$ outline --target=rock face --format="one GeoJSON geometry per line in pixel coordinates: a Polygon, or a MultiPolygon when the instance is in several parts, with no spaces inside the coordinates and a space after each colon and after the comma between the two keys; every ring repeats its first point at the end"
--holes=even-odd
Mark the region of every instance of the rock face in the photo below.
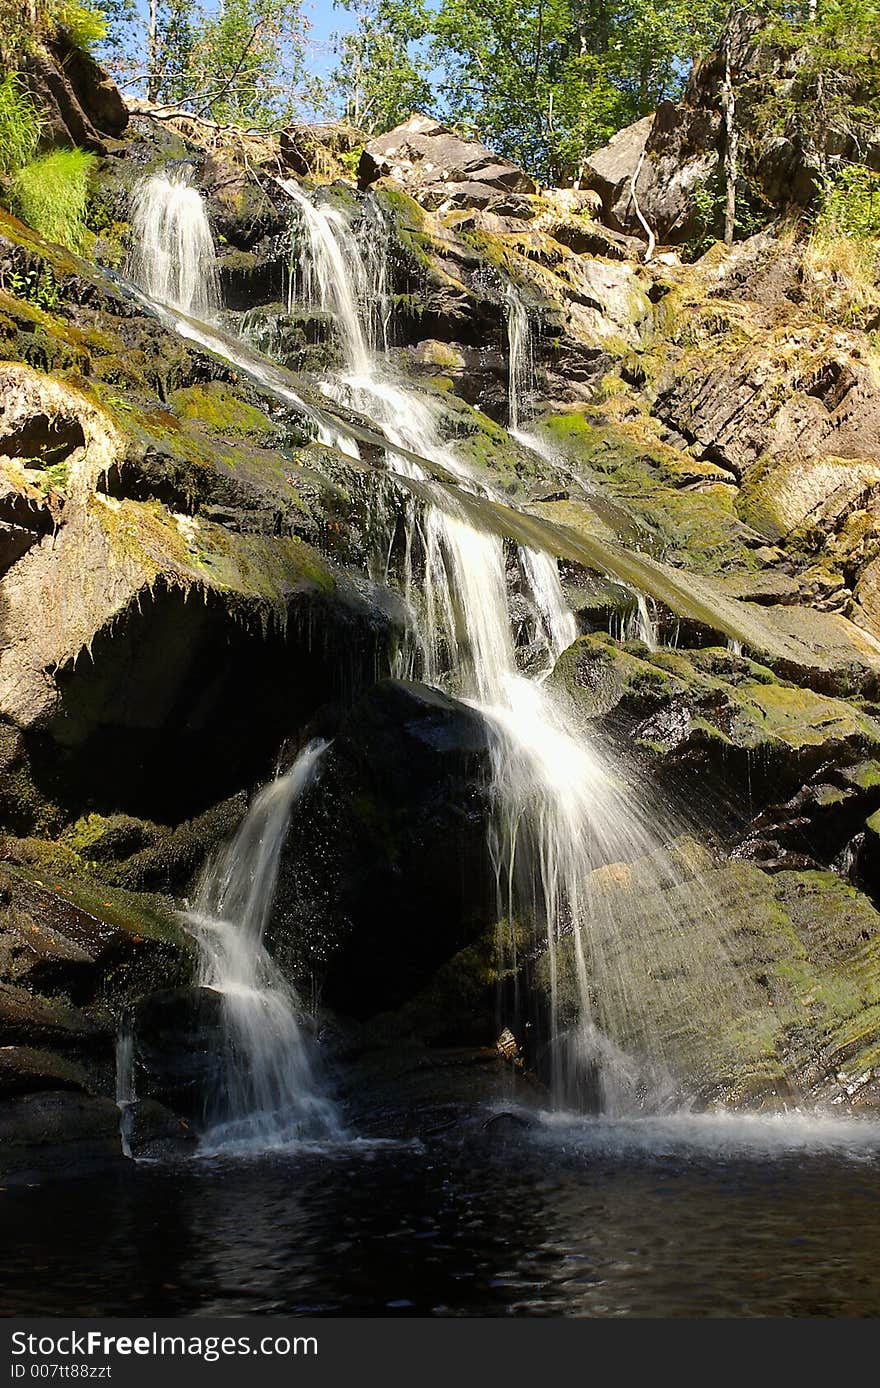
{"type": "Polygon", "coordinates": [[[836,116],[822,87],[822,70],[810,65],[810,55],[774,39],[759,15],[741,8],[732,12],[714,50],[695,66],[680,104],[662,102],[656,113],[619,132],[606,147],[588,156],[584,165],[588,182],[601,194],[606,218],[616,230],[642,232],[635,203],[662,243],[678,244],[717,228],[723,188],[723,161],[727,139],[721,101],[726,66],[729,62],[739,131],[741,196],[757,195],[766,210],[804,209],[815,202],[827,169],[853,161],[880,169],[880,126],[871,110],[877,91],[842,73],[834,76],[837,92],[855,115],[849,121],[836,116]]]}
{"type": "Polygon", "coordinates": [[[521,168],[494,154],[477,141],[463,139],[433,119],[416,114],[403,124],[365,145],[358,171],[361,184],[365,187],[388,174],[426,206],[473,207],[486,208],[493,204],[502,205],[513,194],[535,192],[535,183],[521,168]]]}
{"type": "Polygon", "coordinates": [[[647,143],[654,126],[654,116],[646,116],[615,134],[607,145],[589,155],[585,161],[586,176],[591,186],[600,196],[605,217],[610,225],[619,231],[638,224],[632,200],[632,185],[644,164],[647,143]]]}
{"type": "Polygon", "coordinates": [[[44,140],[56,144],[81,147],[100,153],[106,152],[108,142],[121,136],[128,125],[128,111],[119,91],[103,69],[87,52],[73,44],[62,31],[57,36],[35,50],[28,58],[25,69],[25,79],[39,102],[43,115],[44,140]]]}
{"type": "Polygon", "coordinates": [[[375,686],[347,713],[334,737],[318,783],[294,813],[274,930],[277,942],[287,941],[292,964],[327,1006],[361,1019],[400,1006],[453,954],[484,927],[495,911],[495,882],[488,852],[487,730],[483,721],[473,709],[428,687],[387,680],[375,686]]]}

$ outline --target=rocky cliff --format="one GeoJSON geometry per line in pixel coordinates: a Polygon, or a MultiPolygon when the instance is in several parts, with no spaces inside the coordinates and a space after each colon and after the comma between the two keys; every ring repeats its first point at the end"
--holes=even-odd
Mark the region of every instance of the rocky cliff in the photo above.
{"type": "MultiPolygon", "coordinates": [[[[140,1149],[187,1139],[199,1118],[168,1077],[168,1053],[210,1053],[212,1019],[189,992],[193,949],[176,913],[211,847],[230,831],[278,758],[316,732],[335,737],[331,767],[294,822],[272,933],[275,952],[320,1007],[328,1045],[350,1085],[357,1057],[439,1056],[446,1047],[494,1046],[504,1022],[504,1051],[539,1084],[548,961],[521,941],[515,964],[497,950],[499,922],[487,849],[486,734],[465,704],[394,677],[404,625],[400,593],[373,565],[384,440],[374,427],[321,395],[317,381],[340,355],[333,318],[287,304],[293,221],[280,180],[293,176],[344,210],[357,236],[380,233],[387,272],[389,360],[431,404],[444,435],[492,491],[466,501],[498,535],[554,554],[581,634],[551,676],[586,727],[599,729],[670,812],[683,872],[665,884],[636,861],[604,874],[600,890],[619,896],[618,966],[656,1006],[651,1033],[675,1052],[681,1085],[699,1101],[875,1106],[880,1092],[880,368],[871,312],[853,316],[822,273],[808,229],[789,219],[692,261],[662,245],[649,261],[627,203],[627,181],[660,239],[686,239],[691,190],[718,161],[717,71],[711,59],[695,72],[682,106],[639,125],[591,160],[596,191],[538,190],[527,174],[421,117],[360,149],[352,131],[289,132],[280,141],[141,106],[97,143],[82,257],[0,212],[0,817],[0,1117],[6,1170],[37,1168],[119,1155],[112,1052],[118,1019],[135,1003],[144,1017],[139,1051],[140,1149]],[[192,164],[214,228],[229,356],[182,336],[137,297],[124,276],[132,186],[142,174],[182,158],[192,164]],[[511,294],[526,313],[534,367],[523,396],[529,439],[507,433],[511,294]],[[314,436],[289,392],[359,440],[360,458],[314,436]],[[258,380],[237,348],[243,329],[278,362],[277,390],[258,380]],[[713,934],[695,903],[717,901],[713,934]]],[[[779,155],[761,193],[773,210],[803,201],[804,145],[797,164],[779,155]]],[[[778,61],[761,58],[754,81],[779,83],[778,61]]],[[[748,32],[734,62],[754,74],[748,32]]]]}

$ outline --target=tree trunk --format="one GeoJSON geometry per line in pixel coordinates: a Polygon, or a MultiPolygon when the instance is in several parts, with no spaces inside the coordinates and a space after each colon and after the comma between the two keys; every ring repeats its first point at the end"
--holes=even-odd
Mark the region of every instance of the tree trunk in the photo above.
{"type": "Polygon", "coordinates": [[[736,214],[736,188],[738,172],[738,133],[736,123],[736,107],[730,58],[729,38],[725,46],[725,69],[722,90],[722,109],[724,118],[725,140],[724,168],[726,193],[724,239],[727,244],[733,244],[736,214]]]}
{"type": "Polygon", "coordinates": [[[148,100],[154,101],[157,99],[159,90],[158,53],[158,0],[150,0],[149,8],[148,31],[147,91],[148,100]]]}

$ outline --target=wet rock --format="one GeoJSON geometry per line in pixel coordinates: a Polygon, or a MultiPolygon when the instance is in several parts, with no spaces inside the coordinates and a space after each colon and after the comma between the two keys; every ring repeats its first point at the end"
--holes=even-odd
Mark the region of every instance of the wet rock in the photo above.
{"type": "Polygon", "coordinates": [[[155,1100],[145,1099],[133,1102],[125,1119],[126,1136],[132,1155],[136,1158],[166,1159],[192,1156],[199,1140],[196,1130],[188,1121],[155,1100]]]}
{"type": "Polygon", "coordinates": [[[222,1082],[223,1062],[222,996],[213,990],[199,987],[182,987],[148,994],[138,999],[131,1012],[134,1046],[134,1090],[138,1098],[156,1100],[177,1115],[196,1122],[203,1117],[206,1095],[215,1091],[222,1082]]]}
{"type": "MultiPolygon", "coordinates": [[[[833,777],[848,763],[855,765],[880,752],[880,724],[847,703],[775,679],[766,668],[720,649],[651,652],[634,642],[623,649],[609,637],[598,634],[580,639],[559,659],[554,676],[580,713],[597,719],[623,747],[639,747],[691,805],[697,796],[704,814],[739,817],[739,827],[771,799],[781,801],[827,767],[833,777]]],[[[847,795],[843,786],[838,799],[852,799],[848,818],[837,809],[838,831],[830,842],[820,827],[827,799],[817,790],[818,800],[810,806],[806,796],[797,819],[802,853],[812,851],[828,863],[864,817],[868,801],[847,795]]]]}
{"type": "Polygon", "coordinates": [[[490,1141],[503,1146],[522,1143],[538,1125],[538,1120],[530,1115],[513,1112],[502,1112],[493,1115],[483,1123],[483,1132],[490,1141]]]}
{"type": "MultiPolygon", "coordinates": [[[[868,898],[832,872],[786,871],[770,876],[751,864],[737,863],[708,867],[702,854],[689,869],[668,874],[649,860],[592,875],[584,886],[589,896],[596,892],[588,964],[595,985],[596,1021],[608,1039],[630,1056],[651,1063],[663,1058],[684,1096],[707,1103],[719,1101],[745,1108],[781,1108],[823,1101],[845,1110],[858,1105],[858,1077],[867,1077],[861,1102],[869,1106],[879,1038],[875,984],[880,944],[880,917],[868,898]],[[644,1002],[640,1017],[615,1006],[609,971],[626,982],[644,1002]]],[[[577,1013],[571,942],[563,942],[557,957],[561,1022],[577,1013]]],[[[536,1000],[550,987],[546,956],[529,975],[536,1000]]]]}
{"type": "Polygon", "coordinates": [[[111,1099],[61,1091],[46,1091],[0,1102],[0,1177],[11,1183],[56,1179],[110,1166],[122,1160],[118,1109],[111,1099]]]}
{"type": "Polygon", "coordinates": [[[51,1052],[33,1049],[29,1047],[0,1045],[0,1101],[35,1092],[70,1090],[81,1092],[89,1092],[93,1086],[83,1068],[51,1052]]]}
{"type": "MultiPolygon", "coordinates": [[[[51,889],[24,868],[6,871],[12,900],[0,913],[0,978],[19,987],[23,985],[38,992],[62,992],[79,1006],[100,999],[109,985],[116,1002],[160,980],[190,973],[192,943],[171,916],[169,903],[116,891],[106,886],[74,878],[54,880],[51,889]]],[[[30,1025],[25,1014],[20,1024],[26,1029],[30,1025]]]]}
{"type": "Polygon", "coordinates": [[[0,983],[0,1045],[48,1047],[74,1053],[109,1050],[110,1030],[95,1022],[80,1010],[55,999],[44,998],[12,985],[0,983]]]}
{"type": "Polygon", "coordinates": [[[327,1005],[359,1019],[400,1005],[428,979],[436,968],[480,932],[492,913],[495,891],[486,838],[488,798],[482,782],[487,768],[488,745],[485,724],[473,709],[425,686],[385,680],[363,696],[343,718],[316,783],[295,810],[277,894],[273,939],[302,975],[313,979],[327,1005]]]}
{"type": "Polygon", "coordinates": [[[288,224],[287,207],[276,207],[267,191],[250,171],[218,155],[206,158],[201,172],[200,187],[207,202],[212,225],[225,241],[243,251],[251,251],[260,240],[277,236],[284,232],[288,224]]]}

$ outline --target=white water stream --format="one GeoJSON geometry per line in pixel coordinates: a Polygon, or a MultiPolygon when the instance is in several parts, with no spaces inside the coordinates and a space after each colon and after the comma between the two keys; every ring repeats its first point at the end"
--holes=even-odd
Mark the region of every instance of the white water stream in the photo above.
{"type": "MultiPolygon", "coordinates": [[[[413,614],[413,648],[406,673],[445,687],[481,710],[491,734],[492,786],[496,809],[491,845],[497,873],[501,916],[545,932],[550,970],[552,1072],[557,1097],[582,1097],[585,1078],[607,1111],[627,1105],[636,1090],[665,1087],[665,1076],[653,1057],[650,1077],[602,1037],[590,978],[599,964],[592,946],[598,938],[596,917],[612,910],[608,892],[592,893],[588,884],[590,869],[609,863],[649,858],[657,847],[644,822],[640,808],[587,730],[574,726],[564,702],[543,680],[561,653],[577,637],[576,623],[563,598],[555,560],[542,551],[518,547],[516,581],[533,616],[534,642],[545,649],[541,676],[530,679],[519,670],[509,595],[508,555],[499,536],[478,528],[445,488],[441,496],[425,472],[395,451],[394,445],[428,459],[453,476],[464,491],[478,492],[482,486],[440,433],[436,408],[428,397],[393,378],[382,355],[371,349],[358,286],[375,257],[363,256],[359,274],[348,269],[360,244],[339,210],[313,204],[297,185],[288,188],[301,218],[298,254],[311,262],[299,278],[334,316],[349,368],[325,382],[327,392],[375,420],[390,443],[386,458],[390,471],[418,479],[439,504],[408,506],[402,587],[413,614]],[[561,1022],[557,954],[564,941],[578,993],[575,1024],[561,1022]]],[[[528,332],[521,298],[510,298],[511,412],[527,373],[528,332]]]]}
{"type": "Polygon", "coordinates": [[[200,947],[199,984],[221,994],[225,1043],[221,1088],[211,1104],[203,1149],[238,1147],[263,1149],[338,1134],[338,1124],[333,1105],[322,1095],[315,1078],[302,1005],[264,945],[264,933],[272,907],[282,851],[293,805],[316,776],[326,744],[315,740],[303,750],[289,770],[264,787],[254,799],[236,835],[207,863],[188,922],[200,947]]]}
{"type": "Polygon", "coordinates": [[[184,165],[144,177],[135,190],[131,211],[133,238],[127,269],[131,278],[153,298],[181,312],[209,321],[220,304],[219,284],[213,240],[205,206],[200,193],[190,183],[190,166],[184,165]]]}

